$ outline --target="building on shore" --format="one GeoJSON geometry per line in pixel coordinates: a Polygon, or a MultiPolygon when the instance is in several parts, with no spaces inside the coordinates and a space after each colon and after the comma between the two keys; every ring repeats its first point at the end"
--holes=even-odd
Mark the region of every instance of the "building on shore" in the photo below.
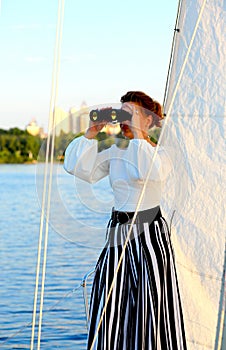
{"type": "Polygon", "coordinates": [[[89,122],[89,109],[86,103],[84,102],[83,101],[79,109],[77,109],[74,107],[73,107],[69,110],[68,119],[69,131],[75,134],[83,132],[88,128],[89,122]]]}
{"type": "Polygon", "coordinates": [[[44,138],[46,137],[46,133],[45,135],[43,127],[40,127],[37,123],[36,119],[34,118],[33,118],[26,127],[26,130],[30,135],[35,136],[41,136],[39,137],[44,138]]]}
{"type": "MultiPolygon", "coordinates": [[[[54,121],[55,129],[54,131],[56,136],[59,136],[61,132],[68,133],[78,134],[79,133],[85,132],[89,125],[89,108],[84,100],[79,108],[73,107],[67,112],[63,110],[63,109],[59,107],[55,107],[54,112],[54,121]]],[[[33,118],[26,127],[28,133],[34,136],[38,135],[44,138],[45,136],[43,128],[38,125],[35,118],[33,118]]]]}
{"type": "Polygon", "coordinates": [[[59,136],[62,130],[64,133],[68,133],[70,131],[69,122],[69,113],[64,111],[64,110],[59,107],[55,107],[54,113],[54,117],[55,131],[56,136],[59,136]]]}
{"type": "MultiPolygon", "coordinates": [[[[59,107],[55,107],[54,114],[55,136],[59,136],[61,132],[68,133],[78,134],[84,132],[88,128],[89,124],[89,108],[84,100],[79,108],[73,107],[67,112],[63,110],[63,109],[59,107]]],[[[44,138],[47,136],[44,132],[43,128],[38,125],[36,120],[37,119],[33,118],[26,127],[27,132],[32,135],[35,136],[39,135],[40,137],[44,138]]],[[[119,133],[120,129],[119,124],[113,124],[109,123],[101,130],[105,132],[109,135],[114,135],[119,133]]]]}

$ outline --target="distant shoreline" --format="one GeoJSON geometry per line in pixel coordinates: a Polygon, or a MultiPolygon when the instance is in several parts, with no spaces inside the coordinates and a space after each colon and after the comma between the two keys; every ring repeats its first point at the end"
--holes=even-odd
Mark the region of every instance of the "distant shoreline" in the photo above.
{"type": "MultiPolygon", "coordinates": [[[[26,130],[22,130],[18,128],[13,128],[8,130],[0,129],[0,164],[30,164],[45,163],[47,144],[47,139],[40,136],[42,135],[32,135],[26,130]]],[[[62,132],[54,138],[54,163],[64,162],[64,153],[69,143],[75,138],[83,135],[84,133],[75,134],[62,132]]],[[[123,137],[122,133],[120,132],[116,135],[111,135],[101,131],[96,138],[98,141],[98,148],[99,152],[108,148],[117,141],[117,146],[121,148],[127,147],[129,141],[123,137]]],[[[161,130],[156,129],[149,135],[151,140],[156,144],[161,130]]]]}

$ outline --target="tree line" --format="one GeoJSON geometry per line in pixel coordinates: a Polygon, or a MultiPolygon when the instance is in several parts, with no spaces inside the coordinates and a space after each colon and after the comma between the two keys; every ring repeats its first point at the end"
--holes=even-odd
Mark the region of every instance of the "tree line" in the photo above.
{"type": "MultiPolygon", "coordinates": [[[[18,128],[11,128],[8,130],[0,129],[0,163],[31,163],[39,161],[41,162],[45,161],[47,145],[47,140],[40,137],[29,134],[26,130],[22,130],[18,128]]],[[[76,137],[83,135],[83,133],[75,134],[62,132],[54,138],[54,160],[57,161],[63,161],[65,150],[70,142],[76,137]]],[[[128,146],[128,141],[120,134],[109,136],[104,132],[100,132],[97,136],[99,152],[109,147],[115,142],[119,147],[124,148],[128,146]]],[[[159,135],[159,131],[157,128],[151,136],[152,141],[157,142],[159,135]]],[[[53,142],[51,138],[49,142],[53,142]]]]}
{"type": "Polygon", "coordinates": [[[0,163],[20,163],[31,162],[37,159],[38,154],[42,140],[39,136],[34,136],[30,135],[27,131],[16,128],[12,128],[8,130],[0,129],[0,163]]]}

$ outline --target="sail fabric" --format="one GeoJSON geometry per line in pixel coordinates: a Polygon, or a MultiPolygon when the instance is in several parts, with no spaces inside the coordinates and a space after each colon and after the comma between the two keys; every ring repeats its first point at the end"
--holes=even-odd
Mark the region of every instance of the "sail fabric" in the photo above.
{"type": "Polygon", "coordinates": [[[162,140],[163,144],[169,149],[174,166],[174,173],[168,184],[166,193],[162,201],[162,212],[170,213],[169,217],[172,221],[171,234],[174,248],[184,315],[186,336],[189,350],[197,350],[214,349],[221,308],[220,301],[224,260],[225,242],[225,181],[226,177],[225,160],[225,99],[226,43],[225,36],[226,2],[222,0],[207,0],[188,57],[186,56],[204,0],[181,1],[181,5],[175,42],[165,109],[168,120],[162,140]]]}

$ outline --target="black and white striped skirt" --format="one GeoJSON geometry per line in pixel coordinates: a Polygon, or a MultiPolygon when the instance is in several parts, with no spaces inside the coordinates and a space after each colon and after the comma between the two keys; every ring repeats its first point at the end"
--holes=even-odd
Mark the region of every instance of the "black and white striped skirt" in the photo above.
{"type": "Polygon", "coordinates": [[[109,290],[116,272],[125,241],[130,228],[131,218],[126,218],[127,223],[121,223],[121,213],[114,212],[108,226],[108,236],[107,243],[102,252],[97,263],[90,301],[90,321],[88,339],[88,349],[109,350],[187,350],[186,344],[182,311],[173,252],[167,223],[161,214],[160,207],[149,210],[141,212],[134,223],[130,238],[126,246],[121,264],[116,276],[112,291],[109,298],[109,290]]]}

